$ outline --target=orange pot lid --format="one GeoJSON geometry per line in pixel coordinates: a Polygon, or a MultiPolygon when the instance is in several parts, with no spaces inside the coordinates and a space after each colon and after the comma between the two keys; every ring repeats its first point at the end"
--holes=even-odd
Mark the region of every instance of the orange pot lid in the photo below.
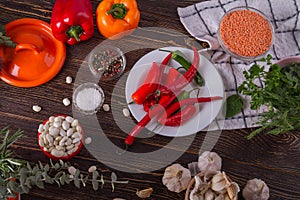
{"type": "Polygon", "coordinates": [[[0,47],[0,50],[3,55],[2,62],[2,68],[0,72],[0,78],[9,84],[20,87],[34,87],[47,82],[56,76],[62,67],[64,63],[66,55],[66,51],[65,44],[62,42],[57,40],[53,35],[49,24],[41,20],[29,18],[23,18],[11,22],[5,25],[7,35],[17,44],[17,48],[5,47],[0,47]]]}

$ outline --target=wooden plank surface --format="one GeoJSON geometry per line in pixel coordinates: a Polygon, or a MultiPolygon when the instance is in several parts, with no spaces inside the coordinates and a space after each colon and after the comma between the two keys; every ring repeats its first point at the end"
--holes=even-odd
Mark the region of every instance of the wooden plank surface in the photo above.
{"type": "MultiPolygon", "coordinates": [[[[271,200],[287,199],[300,200],[300,137],[298,131],[292,132],[278,136],[261,135],[248,142],[244,137],[254,129],[242,129],[240,130],[223,131],[213,150],[223,158],[223,170],[243,188],[247,180],[254,178],[260,178],[266,181],[270,188],[271,200]]],[[[41,152],[37,143],[37,129],[39,124],[49,116],[61,113],[72,115],[72,106],[66,107],[61,103],[64,97],[72,98],[73,86],[65,83],[66,76],[76,77],[77,71],[91,50],[105,39],[100,35],[95,24],[95,35],[89,40],[74,46],[67,46],[67,57],[63,67],[56,77],[49,82],[41,86],[32,88],[20,88],[12,86],[0,81],[0,127],[10,126],[14,130],[21,128],[27,137],[17,142],[14,148],[17,157],[33,162],[40,160],[45,163],[49,160],[41,152]],[[32,111],[32,105],[41,105],[43,109],[39,114],[32,111]]],[[[150,199],[156,200],[184,199],[184,192],[178,194],[168,191],[161,181],[164,172],[164,168],[145,173],[129,173],[112,169],[108,166],[131,166],[125,163],[117,162],[108,159],[102,162],[93,157],[87,149],[83,148],[79,155],[68,161],[82,170],[87,170],[89,166],[94,165],[101,169],[105,177],[108,179],[112,170],[123,180],[129,180],[129,184],[117,185],[113,193],[109,184],[105,185],[102,190],[94,191],[90,185],[85,188],[78,189],[71,185],[65,186],[59,188],[55,185],[46,185],[45,189],[32,189],[29,194],[22,195],[22,200],[61,200],[112,199],[117,197],[127,199],[138,199],[134,192],[145,188],[152,187],[154,191],[150,199]]],[[[192,38],[183,36],[188,34],[181,24],[176,11],[177,7],[184,7],[200,1],[193,0],[177,1],[165,0],[161,1],[155,0],[149,0],[145,1],[139,0],[138,5],[141,12],[141,19],[139,25],[142,35],[136,35],[125,41],[120,41],[119,45],[123,47],[129,47],[134,44],[144,48],[126,53],[127,63],[125,73],[129,72],[135,62],[146,53],[150,51],[156,46],[167,46],[184,44],[193,40],[192,38]],[[149,27],[158,27],[156,31],[149,27]],[[160,37],[152,37],[159,33],[160,37]],[[166,31],[161,33],[161,28],[166,31]]],[[[14,20],[26,17],[40,19],[49,23],[54,1],[28,0],[24,1],[12,0],[1,0],[0,5],[0,23],[5,24],[14,20]]],[[[117,146],[122,147],[122,140],[126,135],[115,123],[112,114],[99,111],[97,115],[106,137],[117,146]]],[[[138,139],[132,148],[131,152],[151,152],[159,149],[170,142],[171,138],[155,135],[145,139],[138,139]]],[[[181,154],[178,159],[174,161],[186,166],[189,163],[197,160],[200,147],[204,139],[205,133],[198,132],[186,152],[179,148],[174,150],[181,154]]],[[[106,95],[105,103],[110,103],[114,101],[125,103],[125,81],[118,89],[118,96],[111,100],[111,96],[118,80],[100,83],[106,95]]],[[[141,160],[140,166],[155,164],[154,160],[141,160]]],[[[94,14],[99,1],[92,0],[94,14]]],[[[177,143],[189,141],[189,137],[183,137],[177,143]]],[[[116,108],[121,110],[125,105],[116,103],[116,108]]]]}

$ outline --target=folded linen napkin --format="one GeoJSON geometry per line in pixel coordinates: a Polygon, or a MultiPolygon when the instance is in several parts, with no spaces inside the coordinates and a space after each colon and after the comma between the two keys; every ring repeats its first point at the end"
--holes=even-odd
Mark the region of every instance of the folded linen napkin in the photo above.
{"type": "MultiPolygon", "coordinates": [[[[237,93],[237,88],[244,80],[243,71],[248,69],[253,63],[250,64],[237,59],[224,52],[218,42],[216,35],[221,18],[227,11],[235,7],[242,6],[246,6],[255,8],[263,12],[271,21],[275,30],[275,41],[269,52],[267,52],[273,56],[273,62],[287,56],[293,56],[300,55],[300,0],[211,0],[209,1],[202,2],[183,8],[178,8],[178,12],[181,22],[188,32],[198,40],[205,41],[210,45],[210,49],[206,49],[212,61],[222,76],[224,84],[226,97],[237,93]]],[[[248,128],[257,126],[256,122],[259,118],[262,112],[266,111],[267,107],[262,107],[257,110],[250,110],[250,98],[244,96],[245,105],[241,113],[231,118],[226,118],[224,119],[218,118],[214,121],[215,125],[214,124],[210,126],[211,131],[222,121],[222,125],[221,129],[233,129],[248,128]]]]}

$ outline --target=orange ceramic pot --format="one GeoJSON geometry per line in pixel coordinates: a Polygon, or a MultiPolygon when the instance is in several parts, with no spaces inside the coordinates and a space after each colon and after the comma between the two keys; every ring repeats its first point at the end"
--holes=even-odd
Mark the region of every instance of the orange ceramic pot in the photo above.
{"type": "Polygon", "coordinates": [[[64,63],[66,55],[65,44],[58,40],[52,35],[52,31],[49,24],[40,20],[29,18],[25,18],[10,22],[5,26],[7,34],[17,44],[16,48],[0,46],[0,57],[2,53],[2,68],[0,74],[1,79],[9,84],[20,87],[32,87],[40,85],[49,81],[60,71],[64,63]]]}

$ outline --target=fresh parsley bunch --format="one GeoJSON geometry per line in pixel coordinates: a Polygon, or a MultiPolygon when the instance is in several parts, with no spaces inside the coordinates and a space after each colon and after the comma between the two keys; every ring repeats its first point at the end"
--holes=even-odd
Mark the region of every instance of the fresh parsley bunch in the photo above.
{"type": "Polygon", "coordinates": [[[262,116],[258,123],[261,127],[252,132],[247,138],[250,139],[262,131],[266,130],[268,134],[272,134],[276,135],[290,131],[300,129],[300,63],[292,63],[282,68],[276,64],[271,64],[271,55],[268,55],[267,57],[261,60],[269,66],[269,70],[266,70],[264,66],[257,64],[252,65],[250,69],[243,72],[246,80],[239,86],[238,91],[242,94],[251,96],[251,109],[257,109],[263,105],[268,105],[268,111],[262,114],[262,116]],[[262,84],[255,84],[258,82],[262,84]]]}

